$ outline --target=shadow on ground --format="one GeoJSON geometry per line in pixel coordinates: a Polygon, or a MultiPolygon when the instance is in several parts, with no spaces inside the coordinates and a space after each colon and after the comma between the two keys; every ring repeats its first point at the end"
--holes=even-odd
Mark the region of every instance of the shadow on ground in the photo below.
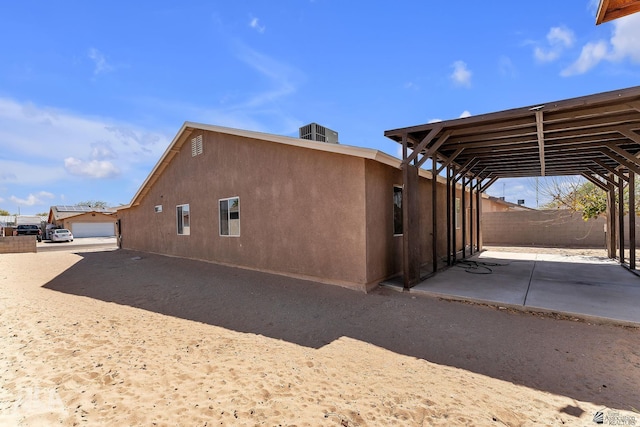
{"type": "Polygon", "coordinates": [[[143,309],[171,316],[218,326],[240,332],[258,334],[318,349],[343,335],[376,345],[397,353],[459,368],[544,391],[627,411],[640,402],[640,334],[636,329],[579,322],[476,305],[449,302],[382,289],[368,295],[337,287],[196,261],[123,250],[116,251],[80,253],[82,260],[44,286],[49,289],[143,309]]]}

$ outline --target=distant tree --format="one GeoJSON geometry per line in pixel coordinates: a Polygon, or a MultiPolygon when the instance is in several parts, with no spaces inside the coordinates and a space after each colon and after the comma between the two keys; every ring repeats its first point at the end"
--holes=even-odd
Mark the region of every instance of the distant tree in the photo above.
{"type": "MultiPolygon", "coordinates": [[[[584,179],[577,177],[555,177],[550,179],[544,180],[543,184],[538,186],[538,190],[541,196],[551,200],[542,207],[548,209],[561,208],[568,209],[574,212],[580,212],[585,221],[593,218],[597,218],[601,215],[606,216],[607,202],[606,192],[594,184],[584,179]]],[[[628,203],[628,186],[624,191],[624,205],[626,214],[628,203]]],[[[634,209],[636,214],[640,213],[640,198],[638,196],[634,209]]],[[[640,185],[636,179],[635,192],[640,197],[640,185]]],[[[616,191],[616,201],[618,197],[618,193],[616,191]]]]}
{"type": "Polygon", "coordinates": [[[93,208],[97,208],[104,209],[108,207],[107,203],[103,201],[95,201],[89,200],[91,201],[85,201],[77,203],[76,206],[87,206],[93,208]]]}
{"type": "Polygon", "coordinates": [[[3,209],[0,209],[0,216],[10,216],[10,213],[7,211],[3,209]]]}
{"type": "Polygon", "coordinates": [[[47,212],[45,212],[37,213],[36,216],[48,216],[49,214],[48,210],[47,212]]]}

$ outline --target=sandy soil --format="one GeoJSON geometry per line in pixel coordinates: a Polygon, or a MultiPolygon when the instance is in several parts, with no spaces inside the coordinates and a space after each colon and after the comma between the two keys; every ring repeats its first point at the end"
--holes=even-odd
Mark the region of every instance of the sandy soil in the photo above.
{"type": "Polygon", "coordinates": [[[592,425],[595,412],[604,409],[606,420],[633,420],[640,426],[640,337],[638,329],[571,321],[468,304],[447,302],[383,289],[367,295],[335,287],[175,258],[118,250],[80,253],[60,252],[0,255],[0,425],[48,426],[141,425],[335,426],[522,425],[592,425]]]}

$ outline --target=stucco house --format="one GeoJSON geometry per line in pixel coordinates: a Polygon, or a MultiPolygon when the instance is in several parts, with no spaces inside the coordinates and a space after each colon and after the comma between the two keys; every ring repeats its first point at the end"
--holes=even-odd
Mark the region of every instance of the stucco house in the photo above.
{"type": "Polygon", "coordinates": [[[117,209],[105,208],[98,208],[86,206],[70,206],[61,205],[57,206],[51,206],[47,220],[47,231],[51,228],[65,228],[70,230],[76,238],[87,237],[107,237],[116,235],[116,221],[117,219],[114,215],[117,209]]]}
{"type": "MultiPolygon", "coordinates": [[[[402,239],[402,186],[401,161],[377,150],[311,141],[296,138],[187,122],[182,127],[129,204],[118,209],[121,248],[202,260],[329,283],[366,291],[377,285],[380,281],[401,273],[402,239]]],[[[432,258],[428,230],[423,231],[422,261],[427,264],[432,258]]],[[[432,185],[431,172],[420,169],[419,185],[425,192],[432,185]]],[[[420,206],[420,214],[427,220],[432,218],[431,200],[425,197],[420,206]]],[[[446,257],[447,246],[446,236],[440,236],[437,255],[446,257]]],[[[446,212],[443,189],[438,217],[444,222],[446,212]]],[[[444,178],[438,177],[439,186],[444,189],[444,178]]],[[[460,247],[463,238],[459,232],[457,239],[460,247]]],[[[456,197],[462,197],[459,186],[456,197]]]]}

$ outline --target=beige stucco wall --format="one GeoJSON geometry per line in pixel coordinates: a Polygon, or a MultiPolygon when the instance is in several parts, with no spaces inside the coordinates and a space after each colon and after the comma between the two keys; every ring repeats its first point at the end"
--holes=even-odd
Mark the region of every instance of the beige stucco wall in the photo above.
{"type": "MultiPolygon", "coordinates": [[[[368,291],[382,280],[402,272],[403,237],[393,235],[393,185],[402,185],[402,172],[398,168],[369,159],[205,131],[197,131],[192,134],[137,206],[119,211],[117,215],[122,221],[122,248],[131,249],[204,260],[337,284],[368,291]],[[219,236],[218,201],[232,197],[240,197],[240,237],[219,236]],[[178,235],[176,229],[176,205],[189,204],[191,220],[190,235],[178,235]],[[190,138],[203,134],[204,153],[192,158],[190,138]],[[162,213],[153,212],[156,205],[162,205],[162,213]]],[[[432,216],[431,179],[420,177],[418,187],[418,211],[420,215],[420,260],[427,264],[432,262],[432,216]]],[[[438,183],[438,258],[446,259],[446,185],[438,183]]],[[[456,237],[458,250],[462,245],[462,234],[458,228],[456,237]]]]}
{"type": "Polygon", "coordinates": [[[375,284],[402,271],[402,236],[394,236],[393,225],[393,191],[394,185],[402,186],[402,174],[400,170],[374,161],[366,161],[366,249],[367,283],[375,284]]]}
{"type": "MultiPolygon", "coordinates": [[[[367,247],[367,275],[369,283],[377,283],[382,280],[402,272],[403,235],[393,236],[393,185],[402,185],[402,171],[373,161],[367,161],[366,165],[367,247]]],[[[420,176],[418,187],[419,225],[420,260],[423,265],[432,265],[432,220],[433,216],[431,191],[432,181],[420,176]]],[[[446,210],[446,185],[439,181],[437,189],[437,252],[440,268],[445,265],[447,249],[446,210]]],[[[470,194],[466,191],[467,209],[467,242],[470,242],[469,204],[470,194]]],[[[462,228],[456,230],[456,249],[461,250],[462,246],[462,228]]],[[[458,188],[455,193],[458,198],[462,198],[462,190],[458,188]]],[[[475,197],[473,211],[476,210],[475,197]]]]}
{"type": "Polygon", "coordinates": [[[123,247],[133,249],[204,260],[301,277],[364,289],[368,280],[366,268],[365,209],[365,159],[210,132],[198,132],[191,136],[203,135],[204,153],[192,158],[190,140],[186,143],[138,206],[118,212],[118,217],[122,219],[123,247]],[[236,196],[240,197],[240,237],[218,236],[218,200],[236,196]],[[190,236],[176,234],[176,205],[190,204],[191,220],[190,236]],[[154,213],[154,205],[163,205],[163,213],[154,213]]]}

